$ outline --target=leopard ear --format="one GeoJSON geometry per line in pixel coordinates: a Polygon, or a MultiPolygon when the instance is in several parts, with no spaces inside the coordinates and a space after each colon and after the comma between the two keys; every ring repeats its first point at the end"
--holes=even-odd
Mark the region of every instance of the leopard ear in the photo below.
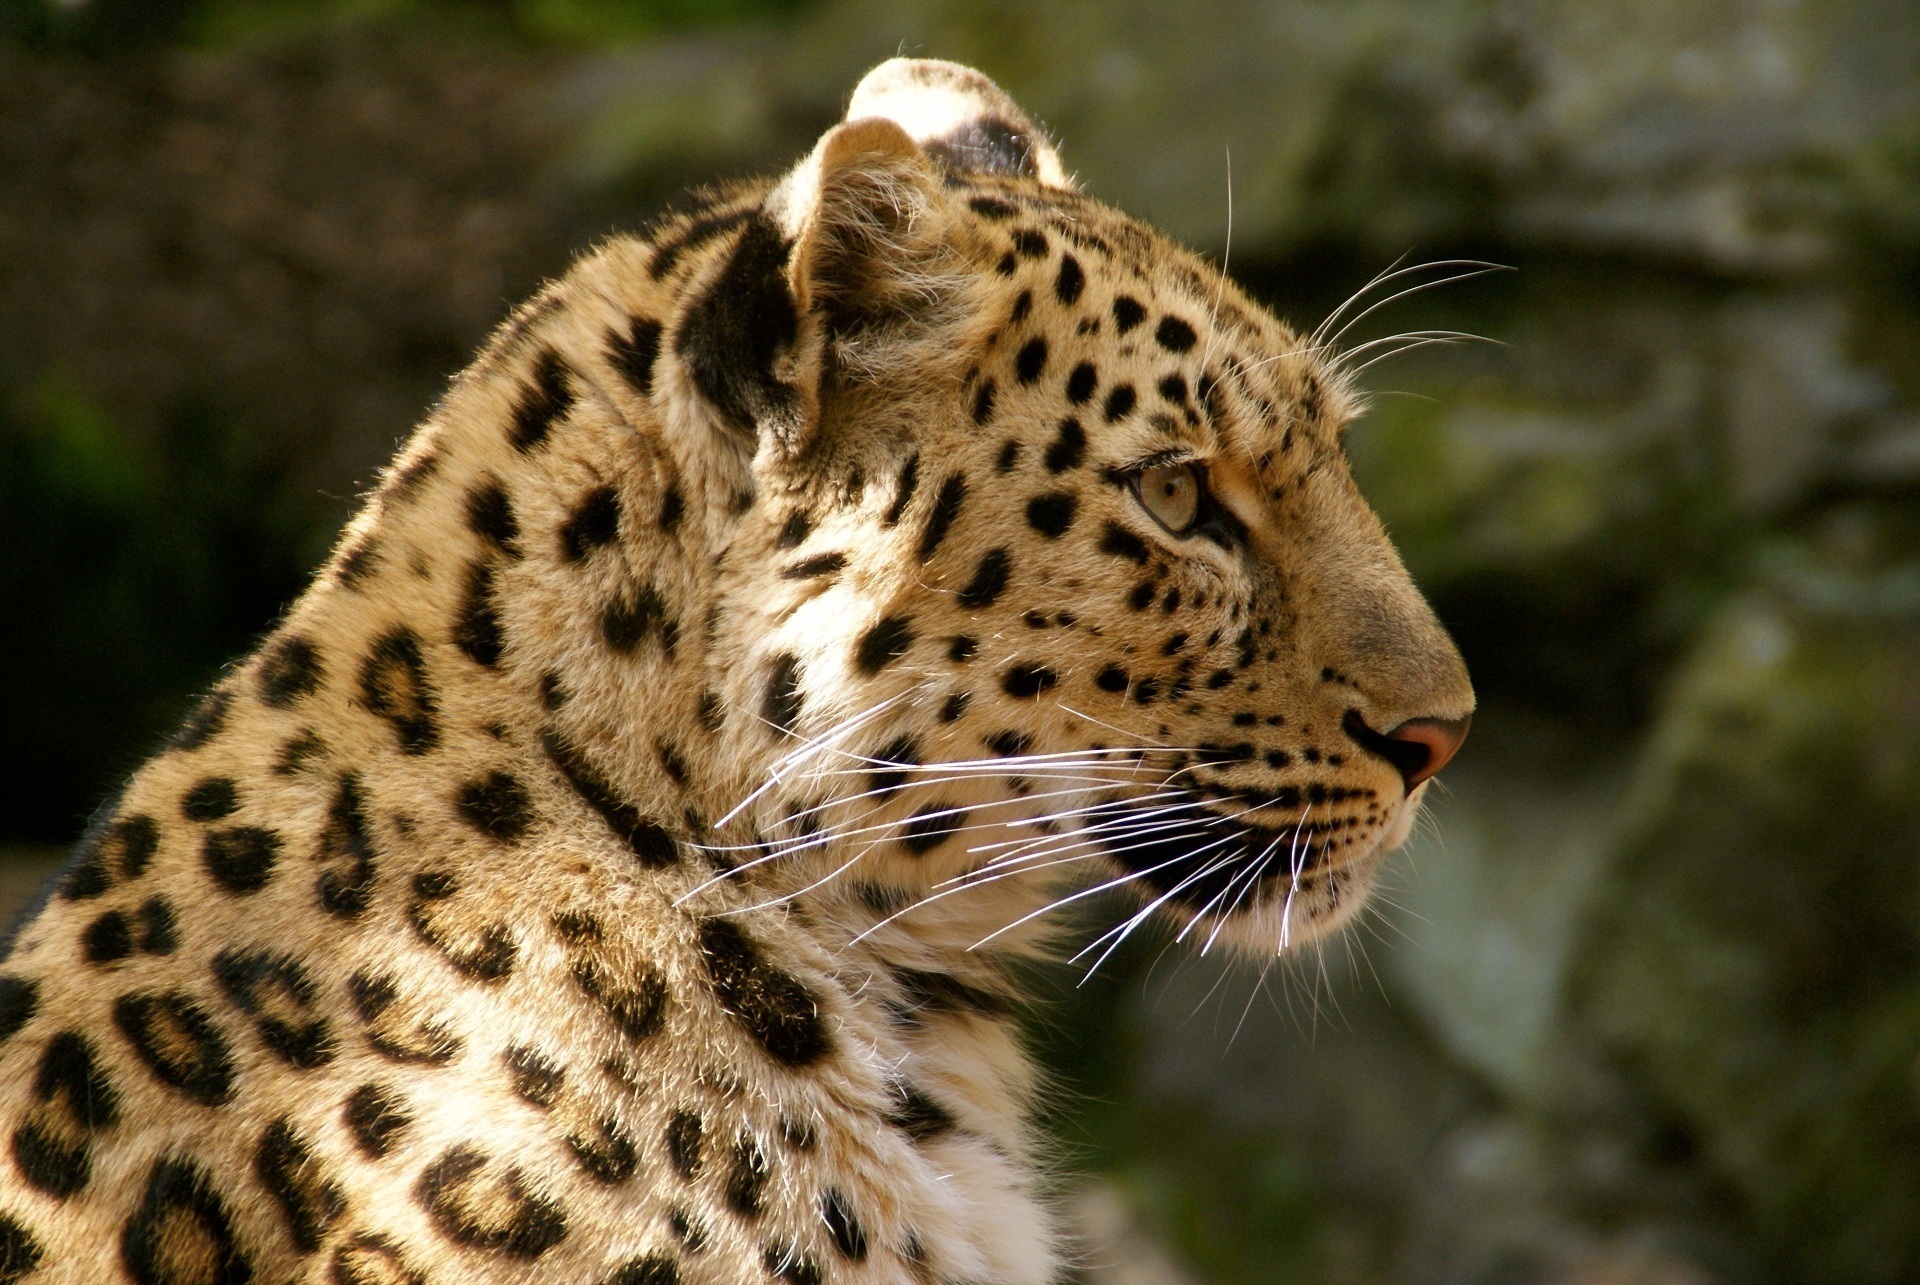
{"type": "Polygon", "coordinates": [[[1052,187],[1073,188],[1058,154],[1043,133],[993,81],[972,68],[946,61],[896,58],[876,66],[856,87],[845,116],[848,122],[877,117],[895,122],[942,169],[953,174],[989,174],[1031,178],[1052,187]]]}
{"type": "Polygon", "coordinates": [[[892,121],[869,120],[834,127],[745,221],[723,264],[689,305],[676,328],[675,347],[697,392],[730,429],[759,441],[771,440],[791,452],[802,448],[819,420],[822,397],[830,384],[885,347],[880,341],[926,317],[944,294],[951,269],[939,213],[947,207],[936,170],[915,143],[892,121]]]}

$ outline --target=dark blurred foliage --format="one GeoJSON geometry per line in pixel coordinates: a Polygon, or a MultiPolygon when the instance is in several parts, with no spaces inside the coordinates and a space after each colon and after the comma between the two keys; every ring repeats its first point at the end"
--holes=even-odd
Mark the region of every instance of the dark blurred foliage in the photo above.
{"type": "Polygon", "coordinates": [[[123,55],[172,46],[216,48],[264,40],[313,39],[355,24],[423,28],[462,38],[505,41],[530,46],[594,45],[743,20],[775,17],[798,10],[806,0],[561,0],[97,0],[65,4],[39,0],[0,0],[0,38],[35,52],[102,56],[123,55]]]}

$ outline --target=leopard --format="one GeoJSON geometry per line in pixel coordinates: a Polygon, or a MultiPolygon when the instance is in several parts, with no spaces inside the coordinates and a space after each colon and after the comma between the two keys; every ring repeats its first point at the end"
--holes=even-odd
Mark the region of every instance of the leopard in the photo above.
{"type": "Polygon", "coordinates": [[[1050,1084],[1022,1031],[1036,972],[1077,931],[1107,951],[1140,924],[1263,960],[1324,940],[1352,921],[1468,727],[1475,699],[1463,661],[1355,483],[1342,442],[1362,396],[1328,343],[1282,324],[1207,260],[1081,191],[1051,138],[984,74],[940,60],[892,59],[869,73],[805,159],[777,178],[702,189],[637,233],[605,239],[508,317],[384,469],[310,585],[99,813],[0,962],[0,1282],[699,1285],[1044,1285],[1073,1270],[1053,1152],[1034,1121],[1050,1084]]]}

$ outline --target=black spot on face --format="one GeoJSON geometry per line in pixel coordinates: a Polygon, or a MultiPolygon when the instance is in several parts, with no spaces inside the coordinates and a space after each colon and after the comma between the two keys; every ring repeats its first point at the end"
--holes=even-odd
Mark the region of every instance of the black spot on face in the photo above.
{"type": "Polygon", "coordinates": [[[986,425],[991,419],[995,405],[996,389],[995,380],[987,377],[976,390],[972,410],[973,421],[979,425],[986,425]]]}
{"type": "Polygon", "coordinates": [[[320,737],[310,729],[303,729],[287,740],[281,749],[272,769],[275,775],[292,776],[305,771],[326,755],[327,747],[320,737]]]}
{"type": "Polygon", "coordinates": [[[1156,329],[1155,336],[1157,343],[1169,352],[1184,353],[1192,349],[1197,341],[1197,336],[1192,326],[1183,320],[1172,316],[1162,318],[1156,329]]]}
{"type": "Polygon", "coordinates": [[[356,1010],[367,1026],[368,1043],[379,1052],[396,1061],[409,1064],[442,1065],[459,1054],[463,1041],[440,1024],[415,1018],[411,1005],[401,1001],[397,984],[392,977],[379,974],[358,973],[349,979],[348,991],[356,1010]]]}
{"type": "Polygon", "coordinates": [[[776,540],[776,549],[785,550],[796,548],[806,540],[812,529],[812,521],[808,514],[802,511],[796,511],[788,518],[776,540]]]}
{"type": "Polygon", "coordinates": [[[1057,436],[1047,450],[1044,461],[1049,472],[1057,474],[1079,466],[1085,458],[1087,439],[1083,428],[1077,419],[1067,418],[1060,423],[1057,436]]]}
{"type": "Polygon", "coordinates": [[[102,965],[118,961],[132,954],[134,950],[133,925],[124,911],[115,910],[104,913],[91,922],[81,934],[81,943],[84,956],[89,964],[102,965]]]}
{"type": "Polygon", "coordinates": [[[514,844],[524,837],[533,819],[531,799],[524,785],[510,773],[496,771],[483,778],[470,781],[462,786],[456,798],[456,809],[463,820],[478,831],[503,844],[514,844]]]}
{"type": "Polygon", "coordinates": [[[556,352],[547,348],[535,359],[529,384],[522,389],[513,411],[509,437],[515,448],[522,453],[531,452],[546,440],[556,420],[564,417],[571,408],[573,398],[564,364],[556,352]]]}
{"type": "Polygon", "coordinates": [[[592,489],[578,502],[559,532],[559,546],[563,561],[580,562],[594,550],[609,544],[618,538],[620,507],[618,492],[612,486],[601,486],[592,489]]]}
{"type": "Polygon", "coordinates": [[[1108,665],[1100,671],[1095,680],[1096,684],[1101,690],[1113,693],[1124,693],[1130,685],[1130,679],[1125,670],[1113,665],[1108,665]]]}
{"type": "Polygon", "coordinates": [[[216,884],[227,892],[242,895],[258,892],[269,881],[280,852],[280,838],[274,831],[258,827],[236,826],[210,831],[205,838],[202,852],[204,864],[216,884]]]}
{"type": "Polygon", "coordinates": [[[656,869],[670,866],[678,860],[678,848],[669,834],[623,799],[609,781],[599,774],[579,751],[556,733],[550,731],[542,735],[542,745],[549,758],[570,786],[630,848],[643,866],[656,869]]]}
{"type": "Polygon", "coordinates": [[[531,1260],[563,1241],[567,1231],[565,1214],[557,1203],[533,1191],[520,1169],[495,1163],[475,1145],[467,1144],[452,1148],[425,1169],[416,1187],[415,1196],[441,1234],[456,1244],[531,1260]]]}
{"type": "Polygon", "coordinates": [[[902,616],[890,616],[881,619],[862,634],[856,647],[855,658],[856,666],[863,675],[872,676],[892,662],[904,656],[915,639],[910,618],[902,616]]]}
{"type": "Polygon", "coordinates": [[[919,482],[920,455],[916,452],[909,455],[900,473],[894,498],[883,515],[883,525],[890,526],[897,524],[912,500],[919,482]]]}
{"type": "Polygon", "coordinates": [[[1002,677],[1002,688],[1008,695],[1018,699],[1032,699],[1055,685],[1059,679],[1052,670],[1037,665],[1023,664],[1010,667],[1002,677]]]}
{"type": "Polygon", "coordinates": [[[529,1045],[510,1045],[502,1056],[512,1088],[520,1098],[541,1109],[551,1109],[564,1084],[564,1071],[529,1045]]]}
{"type": "Polygon", "coordinates": [[[697,1178],[703,1163],[703,1147],[704,1129],[702,1119],[691,1110],[681,1109],[674,1112],[667,1122],[665,1137],[670,1161],[681,1178],[689,1182],[697,1178]]]}
{"type": "Polygon", "coordinates": [[[625,335],[609,332],[607,349],[609,360],[631,386],[643,397],[650,396],[653,388],[654,370],[660,347],[662,328],[659,322],[643,317],[634,317],[625,335]]]}
{"type": "Polygon", "coordinates": [[[1162,378],[1157,386],[1162,398],[1177,405],[1184,404],[1188,397],[1188,389],[1185,379],[1176,373],[1162,378]]]}
{"type": "Polygon", "coordinates": [[[1064,254],[1054,284],[1055,295],[1062,304],[1070,306],[1076,303],[1084,292],[1085,274],[1072,254],[1064,254]]]}
{"type": "Polygon", "coordinates": [[[26,1025],[38,1009],[39,984],[32,979],[11,975],[0,975],[0,1042],[8,1039],[26,1025]]]}
{"type": "Polygon", "coordinates": [[[1034,497],[1027,506],[1027,518],[1030,526],[1046,538],[1058,538],[1070,527],[1076,514],[1078,497],[1074,492],[1059,491],[1047,493],[1034,497]]]}
{"type": "Polygon", "coordinates": [[[475,562],[469,567],[461,603],[457,609],[452,636],[456,645],[475,663],[488,668],[497,666],[504,649],[504,633],[496,612],[493,596],[494,568],[487,562],[475,562]]]}
{"type": "Polygon", "coordinates": [[[997,455],[994,467],[996,472],[1003,474],[1011,471],[1019,459],[1022,449],[1021,442],[1010,438],[1003,443],[997,455]]]}
{"type": "Polygon", "coordinates": [[[982,216],[995,221],[1001,221],[1014,217],[1017,213],[1017,207],[999,198],[984,195],[971,197],[968,202],[969,207],[982,216]]]}
{"type": "Polygon", "coordinates": [[[768,1161],[763,1149],[750,1132],[742,1131],[734,1146],[724,1188],[725,1199],[732,1210],[745,1218],[758,1218],[762,1211],[766,1185],[771,1175],[768,1161]]]}
{"type": "Polygon", "coordinates": [[[967,484],[963,475],[956,473],[949,476],[943,483],[922,533],[917,552],[918,560],[923,563],[930,559],[943,541],[967,496],[967,484]]]}
{"type": "Polygon", "coordinates": [[[240,790],[229,776],[210,776],[187,791],[180,801],[180,813],[188,820],[207,822],[229,816],[240,810],[240,790]]]}
{"type": "Polygon", "coordinates": [[[469,529],[500,553],[517,557],[518,526],[508,494],[498,479],[489,477],[469,491],[465,503],[465,517],[469,529]]]}
{"type": "Polygon", "coordinates": [[[597,925],[593,932],[574,935],[568,942],[570,972],[575,984],[604,1010],[629,1040],[638,1043],[652,1038],[664,1027],[669,995],[664,977],[653,966],[610,949],[597,925]]]}
{"type": "MultiPolygon", "coordinates": [[[[12,1136],[12,1156],[22,1176],[32,1187],[62,1200],[83,1189],[91,1177],[92,1133],[115,1125],[118,1119],[118,1095],[88,1040],[76,1031],[55,1034],[42,1053],[31,1089],[35,1105],[12,1136]]],[[[0,1281],[5,1279],[6,1260],[0,1257],[0,1281]]]]}
{"type": "Polygon", "coordinates": [[[427,673],[418,640],[411,630],[400,627],[378,638],[361,667],[361,701],[370,712],[386,720],[394,729],[403,753],[414,755],[427,753],[438,744],[437,701],[427,673]]]}
{"type": "Polygon", "coordinates": [[[883,795],[898,789],[910,777],[912,767],[921,763],[921,749],[917,740],[910,735],[901,735],[882,748],[873,756],[877,761],[869,775],[872,789],[883,795]]]}
{"type": "Polygon", "coordinates": [[[351,919],[362,913],[370,902],[374,886],[375,854],[362,803],[360,782],[356,773],[346,773],[341,776],[316,845],[315,860],[324,867],[315,884],[317,898],[322,908],[334,916],[351,919]]]}
{"type": "Polygon", "coordinates": [[[1145,319],[1146,311],[1140,302],[1129,296],[1122,295],[1115,298],[1112,305],[1112,312],[1115,320],[1117,333],[1124,335],[1139,325],[1145,319]]]}
{"type": "Polygon", "coordinates": [[[956,1127],[955,1120],[947,1110],[919,1089],[903,1080],[895,1080],[892,1086],[895,1100],[894,1105],[887,1118],[889,1123],[905,1132],[916,1142],[923,1142],[951,1131],[956,1127]]]}
{"type": "Polygon", "coordinates": [[[1137,396],[1133,387],[1129,384],[1121,384],[1111,389],[1103,405],[1103,419],[1109,424],[1118,422],[1132,412],[1137,402],[1137,396]]]}
{"type": "Polygon", "coordinates": [[[973,610],[991,606],[1000,596],[1007,586],[1011,564],[1009,552],[1003,548],[995,548],[987,552],[982,558],[971,580],[958,594],[956,600],[960,606],[973,610]]]}
{"type": "Polygon", "coordinates": [[[776,1245],[763,1248],[762,1265],[767,1274],[784,1285],[821,1285],[822,1278],[819,1266],[812,1257],[791,1246],[776,1245]]]}
{"type": "Polygon", "coordinates": [[[922,855],[938,847],[964,824],[967,818],[967,811],[944,803],[934,803],[921,808],[902,825],[900,844],[915,856],[922,855]]]}
{"type": "Polygon", "coordinates": [[[59,895],[66,900],[84,900],[99,896],[120,880],[132,880],[143,874],[158,847],[159,828],[151,818],[140,813],[103,824],[84,840],[73,863],[62,877],[59,895]]]}
{"type": "Polygon", "coordinates": [[[1097,375],[1095,367],[1091,363],[1081,362],[1075,366],[1069,376],[1066,386],[1066,393],[1070,402],[1075,405],[1082,405],[1090,400],[1097,388],[1097,375]]]}
{"type": "Polygon", "coordinates": [[[331,1181],[307,1141],[296,1132],[288,1118],[279,1118],[264,1131],[255,1158],[255,1174],[280,1206],[294,1248],[307,1255],[319,1249],[325,1234],[346,1210],[346,1198],[336,1184],[331,1181]]]}
{"type": "Polygon", "coordinates": [[[977,642],[974,638],[964,635],[955,635],[950,640],[948,650],[948,659],[956,663],[963,663],[971,659],[977,650],[977,642]]]}
{"type": "Polygon", "coordinates": [[[1039,259],[1047,256],[1049,252],[1049,244],[1043,232],[1030,229],[1017,229],[1012,234],[1015,253],[1024,258],[1039,259]]]}
{"type": "Polygon", "coordinates": [[[783,579],[791,580],[828,579],[835,577],[847,564],[847,557],[841,553],[836,552],[816,555],[786,567],[781,574],[783,579]]]}
{"type": "Polygon", "coordinates": [[[464,975],[491,983],[510,976],[518,957],[518,944],[512,931],[504,922],[478,919],[471,904],[457,909],[444,904],[458,891],[456,879],[443,871],[425,871],[414,875],[413,895],[405,908],[409,922],[422,939],[436,948],[454,969],[464,975]]]}
{"type": "Polygon", "coordinates": [[[213,1106],[228,1102],[233,1090],[233,1065],[226,1039],[209,1015],[184,991],[135,993],[121,996],[112,1007],[116,1026],[155,1078],[199,1104],[213,1106]]]}
{"type": "Polygon", "coordinates": [[[12,1285],[35,1272],[43,1260],[45,1249],[28,1229],[12,1216],[0,1212],[0,1285],[12,1285]]]}
{"type": "Polygon", "coordinates": [[[254,1279],[253,1268],[236,1239],[227,1207],[206,1171],[183,1157],[168,1155],[154,1163],[138,1206],[124,1228],[120,1239],[121,1263],[136,1285],[246,1285],[254,1279]]]}
{"type": "Polygon", "coordinates": [[[1040,378],[1046,363],[1049,348],[1044,338],[1033,337],[1016,354],[1015,371],[1017,380],[1022,386],[1034,384],[1040,378]]]}
{"type": "Polygon", "coordinates": [[[1031,292],[1023,290],[1016,299],[1009,316],[1009,324],[1016,325],[1025,320],[1031,312],[1032,298],[1031,292]]]}
{"type": "Polygon", "coordinates": [[[965,713],[971,701],[971,693],[966,691],[951,693],[942,706],[939,717],[943,723],[952,723],[958,721],[965,713]]]}
{"type": "Polygon", "coordinates": [[[381,557],[377,542],[369,535],[362,535],[342,551],[336,564],[338,582],[344,587],[358,590],[378,569],[381,557]]]}
{"type": "Polygon", "coordinates": [[[1033,739],[1030,734],[1009,730],[1002,730],[985,737],[983,743],[997,755],[1003,757],[1016,757],[1024,755],[1031,749],[1033,739]]]}
{"type": "Polygon", "coordinates": [[[1147,545],[1137,535],[1116,523],[1108,522],[1105,526],[1099,546],[1101,551],[1144,566],[1150,561],[1150,553],[1147,545]]]}
{"type": "Polygon", "coordinates": [[[262,662],[257,679],[257,689],[262,702],[273,708],[288,709],[319,688],[325,677],[325,669],[317,647],[305,637],[293,635],[281,638],[270,646],[262,662]]]}
{"type": "Polygon", "coordinates": [[[266,950],[227,949],[214,957],[212,972],[231,1003],[253,1019],[260,1039],[273,1054],[297,1068],[309,1069],[330,1063],[338,1049],[327,1020],[317,1009],[318,989],[297,960],[266,950]]]}
{"type": "Polygon", "coordinates": [[[412,1120],[412,1113],[397,1093],[382,1085],[370,1083],[359,1087],[346,1099],[342,1118],[362,1153],[372,1159],[382,1159],[388,1154],[412,1120]]]}
{"type": "Polygon", "coordinates": [[[137,913],[139,925],[139,948],[145,953],[157,955],[169,955],[179,946],[174,914],[170,905],[163,897],[151,897],[140,906],[137,913]]]}
{"type": "Polygon", "coordinates": [[[722,1005],[778,1063],[795,1067],[808,1065],[825,1055],[831,1046],[814,994],[797,978],[767,962],[759,948],[733,920],[712,918],[701,921],[699,928],[700,947],[710,981],[722,1005]]]}
{"type": "Polygon", "coordinates": [[[791,732],[797,724],[803,705],[803,697],[800,688],[800,661],[793,654],[782,654],[774,659],[765,690],[762,709],[762,715],[766,722],[783,732],[791,732]]]}
{"type": "Polygon", "coordinates": [[[677,1260],[669,1254],[655,1252],[627,1260],[601,1281],[598,1285],[681,1285],[677,1260]]]}
{"type": "Polygon", "coordinates": [[[387,1238],[377,1234],[361,1234],[337,1247],[331,1259],[331,1285],[428,1285],[425,1274],[414,1269],[396,1245],[387,1238]]]}
{"type": "Polygon", "coordinates": [[[664,648],[671,654],[671,642],[678,632],[668,617],[665,603],[651,584],[638,584],[614,599],[602,612],[601,634],[608,647],[620,655],[630,654],[658,625],[664,648]]]}
{"type": "Polygon", "coordinates": [[[1137,585],[1130,595],[1128,601],[1130,608],[1135,611],[1142,611],[1153,602],[1158,592],[1156,585],[1151,580],[1137,585]]]}

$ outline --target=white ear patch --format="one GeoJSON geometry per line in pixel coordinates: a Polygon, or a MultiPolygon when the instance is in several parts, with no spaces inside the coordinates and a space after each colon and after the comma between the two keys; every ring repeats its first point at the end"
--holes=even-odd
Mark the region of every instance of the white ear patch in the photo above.
{"type": "Polygon", "coordinates": [[[1072,188],[1058,155],[1043,133],[994,82],[971,68],[945,61],[897,58],[879,65],[865,76],[854,91],[845,118],[849,122],[878,116],[895,122],[941,167],[955,173],[985,173],[1034,178],[1050,186],[1072,188]]]}

